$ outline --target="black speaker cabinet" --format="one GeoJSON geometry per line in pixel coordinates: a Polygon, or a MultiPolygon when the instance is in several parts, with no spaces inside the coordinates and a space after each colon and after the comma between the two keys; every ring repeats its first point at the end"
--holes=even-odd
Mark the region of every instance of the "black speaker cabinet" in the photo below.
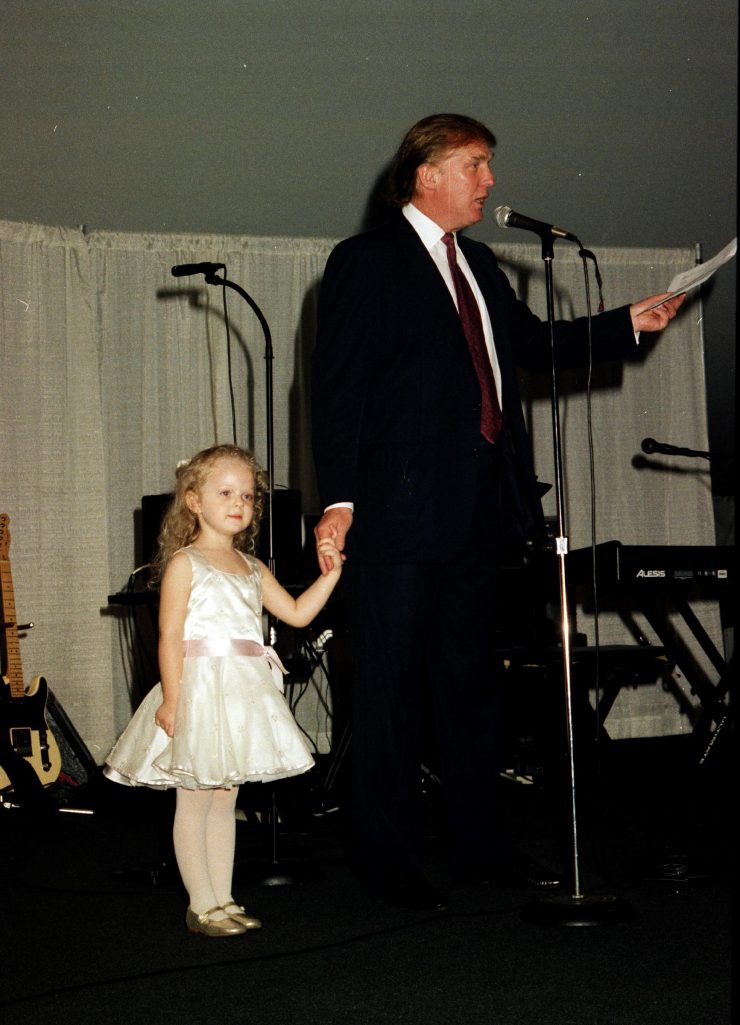
{"type": "Polygon", "coordinates": [[[141,513],[142,555],[143,562],[147,563],[152,561],[156,552],[158,538],[163,517],[173,497],[172,493],[159,494],[143,496],[141,502],[141,513]]]}

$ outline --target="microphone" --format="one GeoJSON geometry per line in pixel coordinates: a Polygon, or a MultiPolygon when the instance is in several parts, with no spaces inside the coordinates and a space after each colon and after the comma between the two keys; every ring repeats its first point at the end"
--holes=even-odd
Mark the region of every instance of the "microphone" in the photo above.
{"type": "Polygon", "coordinates": [[[644,438],[641,443],[641,448],[644,453],[649,454],[657,453],[669,455],[695,456],[708,457],[709,453],[659,442],[652,438],[644,438]]]}
{"type": "Polygon", "coordinates": [[[204,263],[186,264],[171,267],[171,274],[176,277],[187,276],[200,273],[209,274],[215,273],[218,270],[225,270],[225,264],[218,263],[202,262],[204,263]]]}
{"type": "Polygon", "coordinates": [[[532,231],[540,235],[552,235],[575,242],[580,246],[580,242],[575,235],[565,230],[553,225],[533,219],[513,211],[510,207],[501,205],[494,210],[494,217],[499,227],[504,228],[512,227],[532,231]]]}

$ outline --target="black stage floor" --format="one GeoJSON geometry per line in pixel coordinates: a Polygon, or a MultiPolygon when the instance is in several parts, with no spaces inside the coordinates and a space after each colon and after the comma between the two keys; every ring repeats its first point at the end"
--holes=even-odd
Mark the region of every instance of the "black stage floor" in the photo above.
{"type": "MultiPolygon", "coordinates": [[[[517,889],[454,886],[448,876],[434,781],[426,780],[430,828],[429,879],[452,898],[449,912],[417,915],[368,900],[344,860],[343,795],[325,789],[326,765],[276,790],[281,821],[276,843],[259,818],[268,788],[246,787],[239,803],[235,895],[265,922],[262,931],[216,940],[188,933],[184,926],[185,903],[168,849],[173,796],[118,787],[96,774],[84,788],[61,796],[49,813],[0,806],[0,853],[3,918],[2,995],[6,1021],[24,1023],[208,1023],[220,1021],[305,1025],[404,1023],[480,1025],[728,1025],[732,1020],[731,950],[736,794],[727,751],[699,769],[689,737],[613,742],[579,795],[577,867],[588,925],[576,925],[568,901],[556,909],[517,889]]],[[[542,779],[529,783],[501,780],[519,846],[553,868],[561,864],[558,834],[570,834],[542,779]]]]}

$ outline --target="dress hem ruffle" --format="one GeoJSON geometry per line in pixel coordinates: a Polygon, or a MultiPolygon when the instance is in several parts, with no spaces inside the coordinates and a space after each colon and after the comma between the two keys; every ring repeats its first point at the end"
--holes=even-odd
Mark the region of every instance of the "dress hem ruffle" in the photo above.
{"type": "Polygon", "coordinates": [[[194,789],[221,789],[239,786],[244,783],[266,783],[303,774],[313,768],[315,763],[312,759],[309,764],[288,769],[265,770],[253,772],[246,776],[218,781],[208,781],[198,780],[186,772],[174,773],[169,778],[141,780],[135,778],[109,764],[104,765],[103,774],[116,783],[132,787],[146,787],[150,789],[160,790],[176,788],[194,789]]]}

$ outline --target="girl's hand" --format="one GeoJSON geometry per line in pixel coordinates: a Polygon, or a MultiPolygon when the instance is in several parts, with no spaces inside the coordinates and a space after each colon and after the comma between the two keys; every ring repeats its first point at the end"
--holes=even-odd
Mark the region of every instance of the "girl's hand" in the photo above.
{"type": "Polygon", "coordinates": [[[156,725],[164,730],[169,738],[174,735],[175,721],[175,715],[176,707],[164,700],[155,713],[154,721],[156,725]]]}
{"type": "Polygon", "coordinates": [[[328,572],[341,572],[343,559],[342,555],[337,546],[331,538],[326,537],[317,539],[317,552],[321,566],[326,567],[328,572]]]}

